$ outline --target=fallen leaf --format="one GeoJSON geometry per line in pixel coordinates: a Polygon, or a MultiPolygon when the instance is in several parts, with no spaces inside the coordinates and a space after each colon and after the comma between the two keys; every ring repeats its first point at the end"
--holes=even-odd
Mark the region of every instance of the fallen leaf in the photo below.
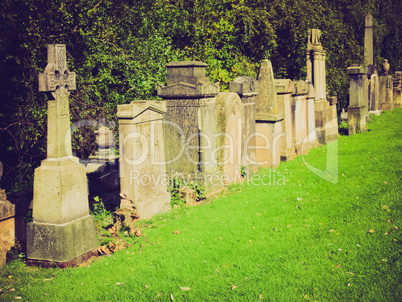
{"type": "Polygon", "coordinates": [[[333,229],[329,230],[329,232],[335,232],[335,230],[331,230],[333,229]]]}
{"type": "Polygon", "coordinates": [[[382,259],[382,261],[387,262],[385,261],[389,261],[386,259],[382,259]]]}
{"type": "Polygon", "coordinates": [[[339,264],[335,266],[337,267],[335,268],[340,268],[341,266],[341,264],[339,264]]]}
{"type": "Polygon", "coordinates": [[[387,223],[393,222],[391,220],[387,220],[387,223]]]}
{"type": "Polygon", "coordinates": [[[338,251],[342,251],[342,249],[340,248],[338,248],[338,251]]]}
{"type": "Polygon", "coordinates": [[[394,226],[395,229],[398,230],[398,227],[394,226]]]}
{"type": "Polygon", "coordinates": [[[262,215],[258,213],[257,213],[256,214],[260,216],[262,215]]]}
{"type": "Polygon", "coordinates": [[[388,184],[387,180],[386,182],[385,180],[384,184],[388,184]]]}
{"type": "Polygon", "coordinates": [[[389,233],[390,232],[386,232],[385,234],[384,232],[384,235],[388,235],[389,233]]]}
{"type": "Polygon", "coordinates": [[[114,284],[116,285],[123,285],[125,283],[118,282],[116,283],[114,284]]]}
{"type": "Polygon", "coordinates": [[[308,295],[305,295],[304,298],[308,298],[308,295]]]}
{"type": "Polygon", "coordinates": [[[220,240],[223,240],[222,237],[219,237],[220,240]]]}
{"type": "Polygon", "coordinates": [[[19,296],[16,296],[13,298],[18,300],[23,298],[19,296]]]}
{"type": "Polygon", "coordinates": [[[110,256],[111,255],[111,251],[109,249],[105,244],[104,246],[102,246],[97,249],[99,254],[102,255],[110,256]]]}
{"type": "Polygon", "coordinates": [[[348,274],[354,275],[354,273],[350,272],[345,272],[348,274]]]}
{"type": "Polygon", "coordinates": [[[188,291],[192,289],[189,287],[181,287],[179,288],[183,291],[188,291]]]}
{"type": "Polygon", "coordinates": [[[262,300],[263,298],[263,294],[260,294],[259,296],[259,300],[262,300]]]}
{"type": "Polygon", "coordinates": [[[9,292],[15,291],[15,288],[12,288],[7,291],[9,292]]]}
{"type": "Polygon", "coordinates": [[[238,287],[234,285],[232,286],[232,290],[239,288],[238,287]]]}
{"type": "Polygon", "coordinates": [[[181,233],[179,232],[181,231],[175,231],[172,233],[177,234],[181,233]]]}
{"type": "Polygon", "coordinates": [[[172,302],[173,300],[174,302],[174,297],[172,293],[171,293],[170,297],[172,302]]]}
{"type": "Polygon", "coordinates": [[[372,228],[371,230],[370,228],[369,233],[374,233],[375,232],[372,228]]]}
{"type": "Polygon", "coordinates": [[[10,275],[7,277],[10,279],[13,277],[10,275]]]}

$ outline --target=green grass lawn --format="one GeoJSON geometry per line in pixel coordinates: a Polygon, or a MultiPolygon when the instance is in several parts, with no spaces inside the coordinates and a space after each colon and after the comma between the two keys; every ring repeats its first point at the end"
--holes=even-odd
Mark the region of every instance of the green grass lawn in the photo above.
{"type": "Polygon", "coordinates": [[[0,301],[13,301],[19,297],[24,301],[241,301],[402,301],[402,295],[402,126],[402,108],[372,118],[368,125],[369,131],[352,136],[340,136],[338,142],[312,150],[304,158],[300,156],[291,162],[282,163],[276,170],[263,170],[256,178],[264,176],[265,184],[251,183],[229,187],[228,194],[208,204],[187,208],[178,208],[151,220],[143,230],[149,243],[145,243],[140,254],[141,243],[107,257],[100,257],[86,267],[61,270],[30,268],[20,261],[14,261],[1,269],[0,301]],[[311,165],[330,174],[330,183],[310,171],[311,165]]]}

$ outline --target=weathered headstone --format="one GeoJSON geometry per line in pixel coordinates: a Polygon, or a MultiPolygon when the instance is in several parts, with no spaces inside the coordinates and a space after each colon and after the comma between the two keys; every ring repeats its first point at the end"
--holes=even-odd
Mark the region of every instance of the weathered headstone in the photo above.
{"type": "Polygon", "coordinates": [[[228,91],[237,93],[240,97],[243,104],[243,116],[242,139],[242,165],[244,168],[244,172],[249,176],[257,170],[256,159],[255,139],[256,127],[256,116],[255,118],[256,105],[255,101],[259,91],[259,84],[257,80],[251,77],[239,77],[230,83],[228,91]]]}
{"type": "Polygon", "coordinates": [[[43,160],[40,167],[35,170],[33,208],[33,222],[28,224],[27,231],[27,263],[31,264],[47,262],[52,262],[62,266],[73,264],[89,255],[97,246],[94,218],[89,213],[87,182],[84,165],[80,164],[78,158],[72,156],[69,107],[69,91],[76,89],[75,78],[75,73],[69,71],[66,59],[66,45],[57,44],[48,46],[48,63],[44,72],[39,74],[39,90],[48,94],[48,128],[47,159],[43,160]]]}
{"type": "Polygon", "coordinates": [[[368,90],[368,94],[369,98],[368,101],[368,105],[369,113],[372,114],[379,116],[380,115],[379,104],[379,79],[378,72],[377,68],[373,65],[370,65],[368,68],[369,85],[368,90]]]}
{"type": "Polygon", "coordinates": [[[217,125],[215,107],[215,98],[219,92],[219,83],[212,84],[205,75],[207,64],[197,61],[183,61],[167,63],[167,85],[158,85],[158,95],[166,101],[167,111],[164,117],[164,130],[166,167],[169,179],[176,177],[196,182],[205,188],[207,195],[212,194],[221,188],[219,181],[211,181],[211,179],[221,178],[220,173],[212,153],[216,147],[215,135],[217,131],[217,125]]]}
{"type": "Polygon", "coordinates": [[[293,130],[294,142],[295,150],[297,154],[301,154],[304,148],[304,144],[308,142],[307,135],[308,137],[307,118],[307,96],[309,92],[309,81],[295,81],[294,84],[294,90],[292,93],[292,102],[293,120],[294,118],[293,125],[294,125],[293,130]]]}
{"type": "Polygon", "coordinates": [[[275,82],[276,89],[278,101],[283,109],[284,117],[282,130],[285,134],[281,139],[281,161],[286,161],[293,160],[296,155],[294,145],[294,138],[293,134],[294,122],[292,107],[292,94],[294,90],[294,86],[292,81],[288,79],[276,79],[275,82]]]}
{"type": "Polygon", "coordinates": [[[366,131],[366,115],[368,111],[368,94],[367,96],[368,88],[368,84],[367,73],[366,69],[362,66],[358,64],[351,64],[353,65],[347,68],[347,72],[350,78],[350,98],[348,110],[348,131],[349,135],[366,131]]]}
{"type": "Polygon", "coordinates": [[[229,92],[227,93],[221,93],[217,96],[215,106],[216,106],[217,120],[217,147],[216,158],[218,167],[221,171],[223,176],[222,180],[224,185],[227,185],[241,181],[242,149],[242,139],[243,117],[244,111],[242,102],[238,94],[229,92]]]}
{"type": "Polygon", "coordinates": [[[165,102],[152,101],[134,101],[126,105],[118,105],[117,116],[119,120],[120,162],[120,183],[121,193],[127,197],[122,200],[120,207],[130,209],[134,206],[141,219],[149,219],[156,214],[170,210],[170,194],[167,190],[167,185],[164,147],[163,126],[163,115],[166,111],[166,106],[165,102]]]}
{"type": "Polygon", "coordinates": [[[271,61],[264,59],[260,62],[260,66],[257,79],[259,83],[260,91],[256,99],[256,161],[260,166],[271,167],[279,166],[281,153],[281,137],[284,135],[282,129],[282,122],[285,116],[283,112],[283,106],[278,103],[274,76],[271,61]]]}
{"type": "Polygon", "coordinates": [[[394,108],[398,107],[402,107],[402,71],[396,71],[394,76],[393,79],[393,96],[394,108]]]}
{"type": "Polygon", "coordinates": [[[394,106],[393,95],[393,77],[390,75],[388,73],[390,66],[388,62],[388,60],[384,60],[383,67],[384,72],[383,75],[379,76],[379,110],[384,111],[389,111],[393,110],[394,106]]]}

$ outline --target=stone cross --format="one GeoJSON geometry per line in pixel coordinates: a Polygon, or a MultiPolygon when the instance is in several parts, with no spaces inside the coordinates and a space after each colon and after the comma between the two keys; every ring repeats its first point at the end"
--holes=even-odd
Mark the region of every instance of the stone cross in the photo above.
{"type": "Polygon", "coordinates": [[[49,98],[48,107],[48,128],[47,151],[47,157],[54,159],[72,156],[69,109],[69,91],[76,89],[76,76],[74,72],[70,72],[67,66],[66,55],[66,46],[62,44],[50,44],[48,47],[48,64],[43,73],[39,73],[38,79],[39,81],[39,91],[46,92],[49,98]]]}

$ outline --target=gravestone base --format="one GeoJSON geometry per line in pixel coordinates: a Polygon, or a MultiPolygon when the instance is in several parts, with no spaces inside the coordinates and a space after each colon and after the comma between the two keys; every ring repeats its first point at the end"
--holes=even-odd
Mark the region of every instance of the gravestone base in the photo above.
{"type": "Polygon", "coordinates": [[[372,114],[376,116],[380,116],[381,115],[381,111],[379,110],[371,110],[367,113],[372,114]]]}
{"type": "MultiPolygon", "coordinates": [[[[145,200],[146,201],[136,202],[134,205],[140,219],[146,220],[151,218],[157,214],[164,213],[171,209],[170,201],[171,203],[171,197],[169,192],[165,192],[153,198],[145,200]]],[[[120,208],[127,208],[131,209],[134,204],[121,202],[120,208]]]]}
{"type": "Polygon", "coordinates": [[[348,134],[351,135],[362,132],[367,131],[366,124],[366,106],[361,106],[363,107],[349,107],[348,110],[348,134]]]}
{"type": "Polygon", "coordinates": [[[95,221],[93,216],[89,215],[64,224],[56,224],[32,222],[27,225],[27,255],[28,261],[48,261],[63,264],[94,250],[97,248],[97,243],[95,227],[95,221]]]}
{"type": "MultiPolygon", "coordinates": [[[[321,146],[321,144],[316,140],[312,141],[308,141],[303,144],[301,154],[306,154],[311,150],[315,148],[317,148],[321,146]]],[[[334,140],[333,137],[330,137],[330,139],[334,140]]]]}
{"type": "Polygon", "coordinates": [[[47,159],[42,162],[40,167],[35,170],[33,209],[33,222],[27,225],[27,258],[31,260],[48,261],[64,263],[93,250],[97,247],[97,242],[95,224],[94,218],[89,215],[88,193],[87,182],[84,165],[78,163],[78,158],[70,157],[58,159],[47,159]]]}
{"type": "Polygon", "coordinates": [[[291,151],[281,153],[281,161],[287,162],[285,161],[290,161],[294,160],[297,155],[294,151],[294,149],[291,149],[291,151]]]}
{"type": "Polygon", "coordinates": [[[75,258],[67,262],[57,262],[51,261],[37,260],[27,259],[26,263],[28,267],[29,266],[34,266],[44,268],[57,268],[62,269],[76,266],[81,264],[89,260],[90,258],[99,256],[98,248],[94,250],[89,252],[75,258]]]}

